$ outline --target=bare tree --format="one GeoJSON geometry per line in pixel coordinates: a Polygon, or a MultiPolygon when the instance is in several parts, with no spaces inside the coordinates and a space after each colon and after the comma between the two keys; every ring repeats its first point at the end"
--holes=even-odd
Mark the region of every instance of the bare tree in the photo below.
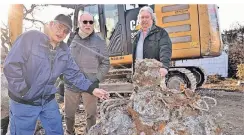
{"type": "MultiPolygon", "coordinates": [[[[31,27],[27,28],[26,29],[26,30],[31,28],[39,23],[39,24],[44,25],[44,22],[40,20],[37,19],[36,20],[34,15],[36,10],[40,10],[46,6],[49,6],[47,5],[41,5],[33,4],[29,7],[31,8],[26,8],[28,7],[24,6],[24,10],[23,13],[24,11],[23,20],[24,20],[32,22],[33,25],[31,27]]],[[[3,22],[0,22],[4,25],[1,26],[1,34],[2,32],[1,37],[1,45],[3,49],[2,50],[2,55],[5,55],[8,51],[8,49],[11,45],[9,34],[9,29],[8,25],[3,22]]],[[[5,56],[0,56],[3,57],[5,56]]]]}
{"type": "Polygon", "coordinates": [[[244,48],[244,26],[237,22],[229,29],[231,30],[225,30],[223,34],[222,35],[224,40],[223,41],[226,45],[227,43],[229,47],[228,51],[229,57],[228,62],[229,68],[228,73],[230,77],[232,77],[236,78],[237,68],[238,65],[242,63],[244,63],[244,52],[243,54],[244,48]]]}
{"type": "Polygon", "coordinates": [[[24,20],[31,21],[33,23],[42,23],[40,24],[44,25],[44,22],[40,20],[36,19],[35,20],[34,14],[36,10],[40,10],[44,8],[42,7],[49,6],[47,4],[43,5],[39,5],[33,4],[30,6],[30,9],[27,9],[24,5],[24,18],[23,16],[24,20]]]}

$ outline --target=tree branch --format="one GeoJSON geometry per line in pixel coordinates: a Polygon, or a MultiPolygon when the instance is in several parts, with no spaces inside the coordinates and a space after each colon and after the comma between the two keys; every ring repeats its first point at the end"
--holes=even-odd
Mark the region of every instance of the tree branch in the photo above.
{"type": "Polygon", "coordinates": [[[25,12],[24,10],[24,17],[22,18],[26,18],[26,16],[34,11],[35,7],[37,7],[37,5],[36,4],[32,4],[30,9],[28,11],[27,9],[24,5],[25,12]]]}
{"type": "Polygon", "coordinates": [[[25,31],[26,31],[31,28],[32,28],[34,24],[32,23],[30,27],[25,27],[25,31]]]}
{"type": "MultiPolygon", "coordinates": [[[[24,15],[23,16],[23,20],[26,20],[31,22],[32,26],[28,28],[25,29],[29,29],[32,28],[35,24],[36,23],[42,23],[40,24],[44,25],[46,24],[42,21],[37,19],[35,19],[34,14],[35,14],[34,12],[35,10],[39,10],[38,7],[43,8],[45,6],[49,6],[46,4],[32,4],[29,9],[25,6],[23,6],[24,10],[23,8],[24,15]]],[[[1,45],[3,50],[8,51],[8,47],[12,46],[11,45],[9,34],[9,29],[8,24],[6,24],[2,21],[0,22],[4,25],[1,26],[1,42],[2,40],[1,45]]]]}
{"type": "Polygon", "coordinates": [[[30,9],[27,9],[24,5],[24,19],[28,14],[32,14],[34,10],[38,7],[49,6],[46,4],[39,4],[41,5],[36,4],[32,4],[30,9]]]}
{"type": "Polygon", "coordinates": [[[8,32],[8,29],[6,28],[1,28],[1,45],[6,51],[7,49],[8,48],[4,45],[6,44],[10,45],[10,40],[8,32]]]}
{"type": "Polygon", "coordinates": [[[38,22],[44,25],[45,25],[45,23],[41,21],[36,19],[24,18],[25,20],[30,21],[34,23],[34,22],[38,22]]]}

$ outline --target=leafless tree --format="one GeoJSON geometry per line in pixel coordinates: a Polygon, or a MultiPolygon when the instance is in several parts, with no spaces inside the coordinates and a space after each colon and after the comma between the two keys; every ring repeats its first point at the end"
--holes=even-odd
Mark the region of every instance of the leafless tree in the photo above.
{"type": "Polygon", "coordinates": [[[237,69],[237,65],[244,63],[244,29],[244,25],[241,24],[237,22],[238,23],[233,24],[229,30],[225,30],[223,34],[222,33],[223,41],[223,42],[229,46],[228,52],[229,56],[228,63],[229,61],[229,69],[228,73],[230,77],[232,77],[236,78],[237,69]]]}
{"type": "MultiPolygon", "coordinates": [[[[26,7],[24,4],[24,9],[23,13],[24,11],[23,20],[24,20],[32,22],[32,26],[24,29],[27,30],[37,25],[38,24],[44,25],[44,22],[35,18],[34,13],[35,15],[35,11],[43,9],[45,6],[49,6],[47,5],[41,5],[33,4],[29,7],[26,7]]],[[[9,34],[9,29],[8,25],[3,22],[0,23],[2,23],[1,30],[1,45],[2,47],[1,52],[1,56],[2,60],[3,60],[8,52],[9,49],[7,49],[11,46],[12,42],[11,44],[9,34]]]]}

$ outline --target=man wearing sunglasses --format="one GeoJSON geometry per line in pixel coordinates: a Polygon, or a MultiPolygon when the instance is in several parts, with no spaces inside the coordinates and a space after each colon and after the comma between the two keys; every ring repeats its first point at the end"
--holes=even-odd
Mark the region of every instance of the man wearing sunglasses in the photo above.
{"type": "Polygon", "coordinates": [[[67,16],[61,14],[56,16],[54,20],[50,22],[46,25],[45,34],[41,32],[34,30],[29,31],[22,34],[18,37],[5,60],[3,71],[7,79],[10,101],[10,135],[33,135],[37,119],[39,118],[45,131],[45,134],[52,135],[60,135],[64,134],[63,130],[62,121],[58,105],[55,99],[55,94],[57,90],[54,84],[59,75],[62,73],[68,82],[81,91],[84,91],[90,94],[103,99],[107,99],[109,95],[106,91],[98,88],[98,83],[93,83],[84,76],[79,70],[79,68],[71,56],[69,48],[63,41],[72,28],[72,20],[67,16]]]}
{"type": "MultiPolygon", "coordinates": [[[[94,31],[94,20],[93,16],[89,13],[83,13],[79,18],[79,27],[76,31],[76,34],[73,39],[70,46],[71,50],[71,53],[79,67],[81,72],[85,74],[87,78],[88,78],[94,82],[101,82],[107,73],[110,66],[108,54],[106,46],[106,42],[99,37],[94,31]]],[[[96,123],[97,105],[97,98],[84,92],[74,89],[65,83],[65,91],[64,95],[65,111],[66,133],[67,135],[71,135],[75,134],[74,128],[75,118],[75,113],[80,103],[82,97],[85,110],[87,114],[87,120],[86,133],[96,123]]]]}

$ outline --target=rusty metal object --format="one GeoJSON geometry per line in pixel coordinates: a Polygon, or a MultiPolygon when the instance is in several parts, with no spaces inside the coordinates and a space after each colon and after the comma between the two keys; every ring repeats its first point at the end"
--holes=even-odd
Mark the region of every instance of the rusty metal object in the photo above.
{"type": "Polygon", "coordinates": [[[214,117],[208,115],[209,107],[205,99],[210,99],[215,101],[215,105],[217,104],[216,100],[210,97],[202,97],[189,89],[181,88],[181,91],[173,89],[169,89],[163,85],[165,79],[160,76],[159,70],[162,65],[157,60],[145,59],[140,61],[137,61],[135,65],[136,69],[132,81],[133,79],[134,90],[129,100],[123,99],[125,98],[107,100],[102,103],[100,107],[100,111],[101,121],[90,129],[88,134],[91,135],[164,135],[221,135],[221,130],[215,122],[214,117]]]}

